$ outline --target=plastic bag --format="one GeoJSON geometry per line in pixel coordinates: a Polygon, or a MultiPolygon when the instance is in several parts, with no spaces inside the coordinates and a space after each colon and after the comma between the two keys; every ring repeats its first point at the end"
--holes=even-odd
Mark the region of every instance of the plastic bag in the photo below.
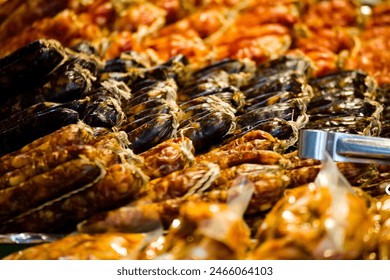
{"type": "Polygon", "coordinates": [[[291,190],[275,205],[258,230],[259,243],[251,258],[258,259],[288,259],[292,258],[303,259],[361,259],[367,253],[372,251],[376,245],[377,231],[374,216],[368,209],[364,198],[355,194],[348,182],[338,170],[336,165],[328,156],[314,182],[291,190]]]}
{"type": "Polygon", "coordinates": [[[11,254],[4,259],[10,260],[109,260],[132,259],[137,259],[141,250],[148,242],[149,234],[137,234],[105,233],[96,235],[84,234],[79,234],[71,235],[59,240],[25,249],[25,250],[11,254]]]}
{"type": "Polygon", "coordinates": [[[156,259],[231,259],[243,259],[251,243],[250,236],[250,230],[243,219],[243,215],[249,202],[253,192],[253,185],[244,177],[238,177],[233,188],[229,188],[228,199],[227,203],[212,203],[201,201],[191,201],[187,202],[181,206],[179,218],[174,220],[166,236],[163,244],[161,243],[162,248],[156,256],[156,259]]]}

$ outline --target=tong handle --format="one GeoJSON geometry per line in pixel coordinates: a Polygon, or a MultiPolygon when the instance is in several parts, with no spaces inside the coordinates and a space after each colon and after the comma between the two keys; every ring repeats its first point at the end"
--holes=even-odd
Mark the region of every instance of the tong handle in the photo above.
{"type": "Polygon", "coordinates": [[[366,158],[379,159],[390,160],[390,141],[389,139],[370,137],[359,136],[354,138],[344,138],[338,139],[336,145],[336,149],[337,153],[343,156],[350,157],[359,157],[366,158]]]}
{"type": "Polygon", "coordinates": [[[325,151],[328,152],[334,161],[343,162],[390,164],[390,139],[385,138],[356,135],[337,132],[330,132],[322,130],[302,129],[299,136],[299,156],[303,158],[314,158],[320,160],[325,160],[325,151]]]}

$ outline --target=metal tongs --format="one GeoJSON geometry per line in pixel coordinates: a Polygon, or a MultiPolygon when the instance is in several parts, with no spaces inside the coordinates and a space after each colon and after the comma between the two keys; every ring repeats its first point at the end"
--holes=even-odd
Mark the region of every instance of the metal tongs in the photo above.
{"type": "Polygon", "coordinates": [[[304,158],[312,158],[320,160],[325,160],[325,151],[327,151],[333,160],[337,162],[370,163],[385,164],[390,164],[390,139],[385,138],[356,135],[336,132],[331,132],[320,130],[302,129],[299,133],[299,157],[304,158]]]}

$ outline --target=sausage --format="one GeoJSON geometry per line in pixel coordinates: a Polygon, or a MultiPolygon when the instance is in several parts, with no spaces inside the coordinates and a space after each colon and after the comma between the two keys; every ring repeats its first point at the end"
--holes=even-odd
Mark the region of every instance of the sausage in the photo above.
{"type": "Polygon", "coordinates": [[[31,163],[35,157],[41,156],[44,153],[49,153],[55,151],[58,147],[62,147],[70,145],[85,144],[93,142],[94,138],[92,129],[88,126],[82,123],[77,123],[66,126],[50,134],[36,140],[17,151],[2,157],[0,161],[0,174],[3,174],[17,168],[20,168],[31,163]]]}
{"type": "Polygon", "coordinates": [[[17,50],[4,58],[0,59],[0,89],[4,90],[12,88],[25,88],[30,89],[35,86],[42,86],[47,80],[50,74],[67,56],[60,43],[54,40],[37,40],[17,50]]]}
{"type": "Polygon", "coordinates": [[[47,172],[57,166],[73,159],[77,158],[81,155],[85,155],[96,154],[96,150],[91,146],[80,145],[76,146],[71,146],[64,148],[60,147],[53,152],[48,153],[44,153],[39,156],[33,157],[29,163],[20,168],[10,171],[6,173],[0,177],[0,189],[5,189],[9,187],[15,186],[27,181],[31,178],[42,173],[47,172]],[[94,153],[90,150],[95,150],[94,153]]]}
{"type": "Polygon", "coordinates": [[[28,143],[53,132],[69,124],[76,123],[79,121],[79,113],[70,109],[53,107],[55,108],[50,108],[33,116],[18,123],[11,129],[0,130],[0,155],[2,155],[18,150],[28,143]]]}
{"type": "Polygon", "coordinates": [[[67,228],[74,228],[76,224],[98,212],[108,210],[128,203],[139,191],[146,182],[138,169],[132,165],[128,164],[115,164],[108,168],[104,177],[97,182],[88,185],[72,192],[66,193],[32,209],[14,218],[4,222],[0,228],[0,232],[30,231],[31,232],[56,232],[60,233],[67,228]]]}
{"type": "Polygon", "coordinates": [[[175,120],[173,116],[169,114],[160,114],[162,115],[157,115],[151,120],[145,123],[139,127],[133,130],[128,132],[128,139],[130,142],[129,148],[133,150],[137,154],[145,151],[167,139],[173,136],[175,124],[175,120]]]}
{"type": "Polygon", "coordinates": [[[4,220],[11,217],[24,212],[45,202],[55,198],[65,193],[79,188],[91,182],[99,176],[101,172],[101,168],[95,163],[87,159],[75,159],[58,166],[47,172],[36,176],[18,185],[5,189],[0,190],[0,220],[4,220]]]}
{"type": "Polygon", "coordinates": [[[147,198],[154,202],[156,202],[178,197],[189,196],[197,192],[202,192],[208,189],[213,181],[219,176],[219,169],[218,165],[211,163],[206,164],[200,164],[178,171],[172,173],[164,177],[155,179],[149,182],[141,192],[139,196],[147,198]]]}
{"type": "Polygon", "coordinates": [[[175,171],[181,170],[193,164],[194,158],[194,150],[191,142],[188,138],[185,137],[172,139],[167,140],[156,146],[140,154],[140,155],[144,160],[144,164],[142,165],[142,169],[146,175],[152,179],[159,178],[163,177],[175,171]]]}

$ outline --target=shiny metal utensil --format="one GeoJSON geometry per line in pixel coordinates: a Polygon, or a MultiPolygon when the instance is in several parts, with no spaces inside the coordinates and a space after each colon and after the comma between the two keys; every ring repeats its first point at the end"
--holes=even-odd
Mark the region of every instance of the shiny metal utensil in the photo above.
{"type": "Polygon", "coordinates": [[[64,234],[60,235],[61,234],[51,234],[35,233],[31,233],[25,232],[27,233],[18,233],[4,234],[0,234],[0,244],[37,244],[49,242],[52,242],[65,236],[64,234]]]}
{"type": "Polygon", "coordinates": [[[299,133],[299,157],[304,158],[312,158],[320,160],[325,160],[325,151],[327,151],[334,161],[339,162],[371,163],[390,164],[390,139],[378,137],[373,137],[326,131],[320,130],[302,129],[299,133]]]}

